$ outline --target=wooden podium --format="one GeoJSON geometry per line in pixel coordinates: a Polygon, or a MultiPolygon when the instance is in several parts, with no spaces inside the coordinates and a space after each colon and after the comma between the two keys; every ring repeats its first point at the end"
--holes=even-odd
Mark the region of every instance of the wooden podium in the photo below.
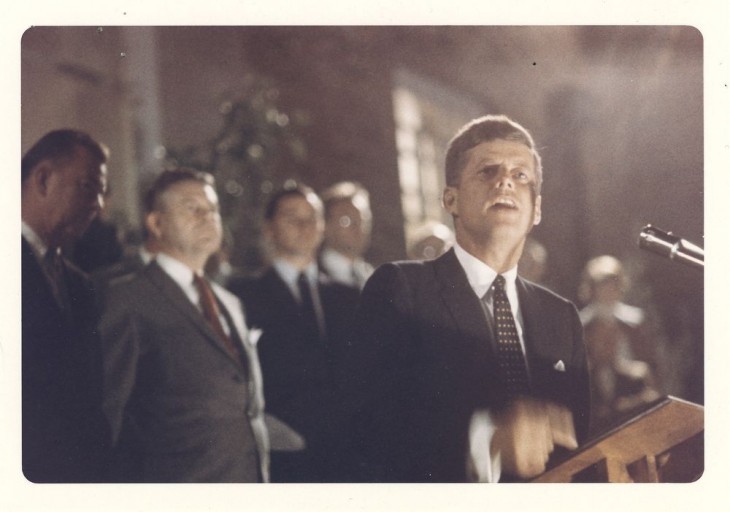
{"type": "Polygon", "coordinates": [[[559,463],[534,479],[533,482],[559,483],[578,482],[687,482],[698,480],[704,469],[704,407],[669,396],[658,400],[627,421],[599,436],[571,454],[570,458],[559,463]]]}

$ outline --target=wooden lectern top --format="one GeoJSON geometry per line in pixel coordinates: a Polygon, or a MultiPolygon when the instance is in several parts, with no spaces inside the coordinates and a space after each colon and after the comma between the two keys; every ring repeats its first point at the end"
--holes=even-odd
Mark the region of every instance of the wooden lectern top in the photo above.
{"type": "Polygon", "coordinates": [[[604,475],[595,481],[613,482],[658,481],[656,458],[696,436],[704,431],[704,406],[667,396],[622,424],[599,436],[574,452],[570,458],[532,480],[534,482],[569,482],[576,481],[575,476],[585,469],[598,466],[604,468],[598,472],[604,475]],[[643,466],[641,471],[634,470],[630,476],[627,468],[633,464],[643,466]]]}

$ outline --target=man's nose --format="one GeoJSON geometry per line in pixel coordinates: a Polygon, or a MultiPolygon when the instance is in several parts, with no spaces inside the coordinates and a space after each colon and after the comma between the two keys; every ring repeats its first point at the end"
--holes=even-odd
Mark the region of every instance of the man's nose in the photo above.
{"type": "Polygon", "coordinates": [[[297,219],[295,223],[297,228],[303,230],[308,230],[316,227],[317,223],[316,219],[312,218],[301,218],[297,219]]]}
{"type": "Polygon", "coordinates": [[[105,202],[105,198],[103,193],[98,193],[100,194],[97,194],[95,199],[92,204],[92,207],[95,212],[95,213],[99,213],[104,208],[105,202]]]}
{"type": "Polygon", "coordinates": [[[502,189],[500,188],[505,188],[510,189],[514,188],[514,182],[512,178],[511,174],[507,168],[503,168],[498,171],[497,178],[496,187],[502,189]]]}

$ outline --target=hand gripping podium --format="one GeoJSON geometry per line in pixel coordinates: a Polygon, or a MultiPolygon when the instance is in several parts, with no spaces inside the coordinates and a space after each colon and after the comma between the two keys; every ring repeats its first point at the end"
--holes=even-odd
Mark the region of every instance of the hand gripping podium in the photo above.
{"type": "Polygon", "coordinates": [[[546,483],[593,482],[689,482],[697,480],[702,474],[704,467],[704,407],[669,396],[654,402],[626,421],[602,434],[570,454],[568,460],[562,460],[532,481],[546,483]]]}

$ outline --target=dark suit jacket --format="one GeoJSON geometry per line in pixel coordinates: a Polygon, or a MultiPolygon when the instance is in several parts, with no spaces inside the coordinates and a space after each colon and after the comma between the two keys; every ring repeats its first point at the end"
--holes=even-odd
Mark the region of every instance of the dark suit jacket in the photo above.
{"type": "Polygon", "coordinates": [[[110,286],[100,327],[105,371],[104,410],[112,426],[117,468],[116,480],[152,482],[254,482],[261,479],[257,446],[248,415],[251,387],[249,369],[235,360],[177,284],[153,261],[143,271],[115,282],[110,286]]]}
{"type": "Polygon", "coordinates": [[[111,282],[124,276],[132,274],[140,271],[146,266],[138,252],[136,252],[125,257],[119,261],[111,265],[100,268],[91,273],[91,277],[97,290],[104,290],[111,282]]]}
{"type": "Polygon", "coordinates": [[[239,279],[230,283],[229,288],[240,297],[244,304],[249,325],[263,331],[259,346],[267,411],[283,420],[303,436],[307,445],[305,452],[293,454],[272,453],[272,481],[299,481],[310,482],[331,481],[336,479],[334,458],[338,453],[341,430],[340,415],[335,403],[335,391],[341,368],[341,358],[344,337],[352,331],[352,322],[359,295],[358,290],[329,280],[326,276],[320,275],[318,290],[325,318],[327,336],[325,340],[306,339],[296,299],[273,267],[258,277],[239,279]]]}
{"type": "Polygon", "coordinates": [[[22,262],[22,452],[23,470],[26,478],[34,482],[91,482],[100,480],[109,436],[108,428],[101,414],[101,361],[97,339],[93,334],[96,317],[94,294],[88,278],[76,268],[65,262],[64,275],[70,303],[68,311],[64,312],[55,300],[48,281],[29,244],[23,239],[21,248],[22,262]]]}
{"type": "MultiPolygon", "coordinates": [[[[480,302],[473,292],[454,252],[450,251],[433,261],[391,263],[379,268],[365,286],[358,316],[358,337],[353,343],[348,366],[350,381],[342,404],[354,418],[352,434],[352,457],[361,466],[360,478],[368,481],[465,482],[468,426],[472,413],[479,408],[493,409],[505,406],[505,390],[499,378],[493,337],[480,302]]],[[[525,325],[524,338],[534,395],[566,405],[572,409],[580,437],[587,431],[589,393],[588,378],[581,326],[575,307],[568,301],[541,287],[518,278],[517,287],[525,325]],[[563,361],[565,371],[558,371],[553,366],[563,361]]]]}

